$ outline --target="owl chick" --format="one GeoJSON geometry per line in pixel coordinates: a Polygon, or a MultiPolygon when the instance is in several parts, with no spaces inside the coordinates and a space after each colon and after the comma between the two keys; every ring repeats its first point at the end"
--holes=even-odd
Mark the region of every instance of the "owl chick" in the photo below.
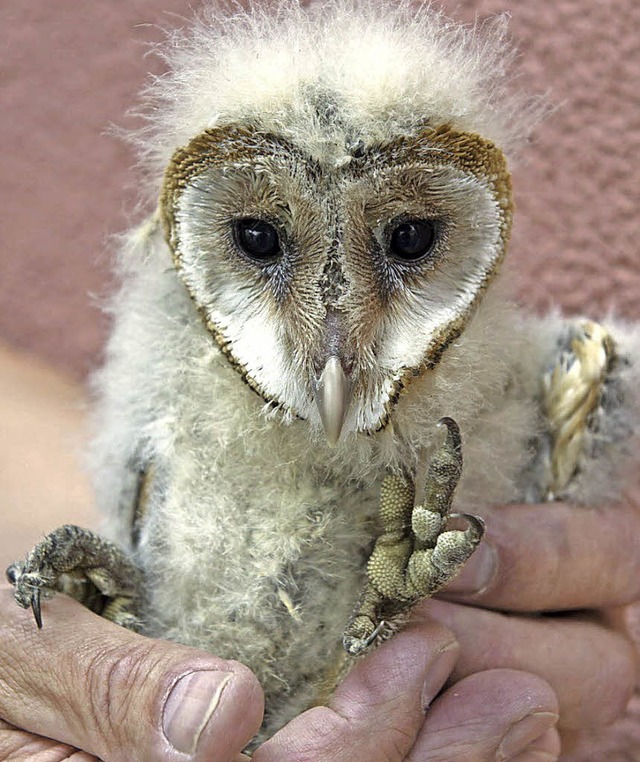
{"type": "Polygon", "coordinates": [[[147,89],[146,126],[135,136],[155,212],[125,238],[119,263],[123,285],[113,304],[114,328],[99,376],[94,461],[99,501],[108,517],[107,540],[71,525],[54,532],[8,571],[19,605],[32,608],[41,626],[40,599],[62,589],[122,625],[249,664],[264,686],[267,708],[261,739],[310,705],[323,701],[354,660],[401,626],[415,600],[431,595],[450,580],[482,539],[478,505],[563,498],[589,505],[611,496],[629,455],[638,402],[634,368],[640,353],[640,335],[636,327],[522,315],[496,277],[508,243],[513,209],[508,163],[528,136],[539,106],[509,92],[507,69],[511,59],[502,19],[473,28],[455,25],[432,7],[333,0],[304,9],[291,1],[222,18],[209,6],[190,30],[172,35],[164,52],[170,72],[147,89]]]}

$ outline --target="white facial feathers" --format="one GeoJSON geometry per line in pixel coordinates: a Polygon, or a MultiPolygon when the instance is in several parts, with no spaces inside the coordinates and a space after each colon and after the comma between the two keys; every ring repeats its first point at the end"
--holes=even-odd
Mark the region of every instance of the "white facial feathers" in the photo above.
{"type": "MultiPolygon", "coordinates": [[[[444,349],[461,331],[502,258],[511,220],[509,178],[502,152],[477,135],[457,132],[449,127],[423,129],[415,136],[352,148],[352,160],[338,167],[312,159],[293,143],[250,126],[233,126],[204,132],[177,152],[167,170],[161,210],[178,271],[220,346],[249,383],[267,400],[319,426],[343,418],[346,431],[374,430],[384,425],[399,391],[409,377],[437,364],[444,349]],[[350,389],[350,401],[342,394],[319,395],[331,359],[336,359],[346,377],[342,390],[350,389]],[[325,407],[328,399],[341,400],[340,410],[325,407]]],[[[343,150],[349,150],[349,123],[343,128],[343,150]]],[[[335,440],[340,432],[332,423],[330,437],[335,440]]]]}

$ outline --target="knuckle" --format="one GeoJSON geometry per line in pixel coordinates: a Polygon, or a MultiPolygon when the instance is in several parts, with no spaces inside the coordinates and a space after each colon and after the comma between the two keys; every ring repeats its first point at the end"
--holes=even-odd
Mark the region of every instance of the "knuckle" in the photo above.
{"type": "Polygon", "coordinates": [[[89,662],[84,665],[82,678],[86,684],[87,706],[82,708],[83,714],[85,710],[92,727],[84,729],[94,733],[98,732],[102,748],[112,747],[114,738],[123,741],[125,748],[134,740],[135,728],[139,726],[140,713],[145,703],[140,701],[140,695],[144,685],[161,661],[161,654],[154,649],[154,643],[141,639],[136,642],[129,642],[123,647],[121,643],[114,647],[98,649],[89,656],[89,662]],[[135,723],[128,722],[128,718],[135,718],[135,723]]]}
{"type": "Polygon", "coordinates": [[[285,759],[289,762],[303,762],[307,760],[316,760],[317,762],[349,758],[344,752],[355,751],[354,740],[354,729],[348,721],[327,707],[317,705],[295,719],[279,733],[277,733],[258,748],[253,757],[256,762],[281,762],[285,759]],[[304,733],[300,732],[300,722],[304,722],[304,733]]]}
{"type": "Polygon", "coordinates": [[[617,643],[613,643],[613,647],[606,662],[606,675],[601,684],[602,695],[599,702],[600,712],[599,723],[605,726],[613,723],[623,715],[634,693],[637,680],[638,666],[638,655],[634,644],[618,634],[617,643]]]}
{"type": "Polygon", "coordinates": [[[558,691],[561,705],[561,726],[566,730],[582,732],[585,728],[604,728],[616,722],[625,712],[630,700],[634,693],[637,680],[637,662],[638,658],[634,644],[622,634],[601,629],[596,643],[586,632],[588,646],[585,652],[585,664],[589,667],[587,672],[582,672],[582,681],[577,683],[577,675],[558,691]]]}
{"type": "Polygon", "coordinates": [[[372,748],[378,749],[380,756],[380,762],[401,762],[406,756],[407,752],[411,747],[415,740],[415,733],[398,726],[386,726],[380,733],[371,735],[370,744],[372,741],[372,748]]]}
{"type": "Polygon", "coordinates": [[[314,748],[319,752],[325,748],[330,748],[345,737],[349,742],[353,733],[353,729],[346,720],[327,707],[318,706],[311,709],[305,715],[305,724],[310,730],[309,737],[311,744],[310,748],[314,748]]]}

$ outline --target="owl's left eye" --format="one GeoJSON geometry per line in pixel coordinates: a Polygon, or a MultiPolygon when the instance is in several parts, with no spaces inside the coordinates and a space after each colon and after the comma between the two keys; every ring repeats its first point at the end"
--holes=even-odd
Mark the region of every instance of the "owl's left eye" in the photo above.
{"type": "Polygon", "coordinates": [[[237,246],[251,259],[262,260],[274,257],[280,252],[280,243],[278,233],[274,226],[263,220],[250,218],[237,221],[234,225],[234,235],[237,246]]]}

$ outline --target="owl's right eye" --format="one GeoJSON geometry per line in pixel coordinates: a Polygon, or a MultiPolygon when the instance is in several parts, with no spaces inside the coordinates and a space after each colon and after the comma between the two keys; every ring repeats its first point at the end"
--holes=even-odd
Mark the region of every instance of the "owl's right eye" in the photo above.
{"type": "Polygon", "coordinates": [[[273,258],[280,253],[280,243],[278,233],[275,227],[264,220],[249,218],[239,220],[234,223],[234,236],[237,246],[249,257],[256,260],[264,260],[273,258]]]}
{"type": "Polygon", "coordinates": [[[433,221],[416,219],[418,220],[409,220],[398,225],[392,232],[390,240],[390,251],[393,257],[399,260],[407,262],[413,262],[421,259],[431,252],[434,246],[436,238],[436,227],[433,221]]]}

